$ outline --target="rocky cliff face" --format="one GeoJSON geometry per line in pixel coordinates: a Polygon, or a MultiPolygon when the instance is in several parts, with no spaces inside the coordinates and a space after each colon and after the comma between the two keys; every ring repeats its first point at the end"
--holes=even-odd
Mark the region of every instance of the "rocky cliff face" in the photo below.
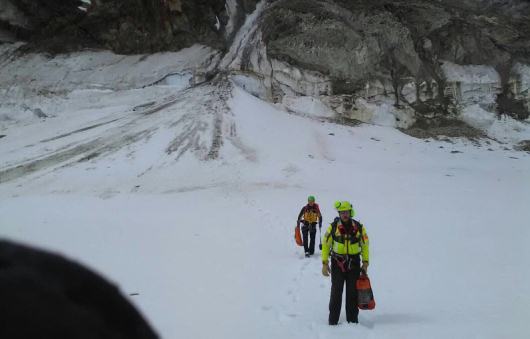
{"type": "MultiPolygon", "coordinates": [[[[523,93],[529,84],[521,84],[519,93],[513,93],[514,84],[521,76],[517,63],[528,64],[530,57],[530,4],[522,1],[501,2],[491,1],[372,1],[353,1],[280,0],[272,2],[263,16],[261,25],[268,56],[272,59],[318,73],[330,87],[323,87],[321,93],[333,97],[326,100],[336,103],[334,108],[358,118],[362,116],[363,112],[356,112],[355,99],[373,100],[380,96],[392,97],[396,108],[409,108],[418,113],[452,113],[465,97],[465,86],[485,87],[478,90],[496,98],[496,103],[500,112],[511,112],[522,118],[528,117],[528,95],[523,93]],[[484,65],[468,78],[454,80],[449,77],[451,65],[484,65]],[[499,75],[482,79],[480,74],[493,72],[499,75]]],[[[279,79],[276,85],[280,93],[286,93],[279,79]]],[[[291,87],[296,92],[303,95],[307,93],[291,87]]]]}
{"type": "Polygon", "coordinates": [[[56,52],[70,51],[86,47],[107,48],[119,53],[150,53],[165,50],[176,50],[200,43],[223,49],[233,34],[240,26],[245,14],[254,10],[256,0],[231,0],[225,1],[213,0],[0,0],[0,28],[19,39],[30,40],[32,49],[56,52]]]}
{"type": "Polygon", "coordinates": [[[419,119],[428,118],[433,122],[440,117],[456,116],[469,105],[480,105],[481,109],[507,114],[520,119],[528,119],[530,104],[530,2],[523,0],[502,1],[488,0],[357,0],[238,0],[98,0],[88,1],[2,0],[0,19],[5,32],[36,42],[32,46],[54,50],[74,49],[87,46],[108,48],[120,53],[136,53],[178,49],[197,43],[206,44],[224,52],[225,56],[219,64],[218,71],[231,74],[232,78],[257,95],[284,105],[288,110],[299,97],[310,96],[332,109],[342,118],[374,122],[381,107],[394,112],[396,126],[409,127],[419,119]]]}

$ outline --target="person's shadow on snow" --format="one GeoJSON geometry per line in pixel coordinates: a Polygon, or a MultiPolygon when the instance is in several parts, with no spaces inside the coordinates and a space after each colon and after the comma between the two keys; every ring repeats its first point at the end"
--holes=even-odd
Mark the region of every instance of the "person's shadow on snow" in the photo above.
{"type": "Polygon", "coordinates": [[[422,323],[429,322],[429,318],[416,314],[408,314],[400,313],[398,314],[385,313],[381,314],[375,314],[371,316],[367,319],[364,317],[360,316],[360,325],[368,328],[372,329],[376,326],[380,326],[398,324],[407,324],[422,323]]]}

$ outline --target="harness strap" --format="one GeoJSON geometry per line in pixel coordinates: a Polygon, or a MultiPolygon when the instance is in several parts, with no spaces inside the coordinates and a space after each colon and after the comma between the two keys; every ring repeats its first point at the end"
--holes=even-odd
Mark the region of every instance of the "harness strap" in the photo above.
{"type": "MultiPolygon", "coordinates": [[[[364,245],[364,241],[362,231],[362,224],[354,219],[351,219],[354,226],[355,226],[353,234],[354,237],[355,235],[355,230],[356,228],[359,232],[359,236],[354,243],[359,242],[363,243],[364,245]]],[[[326,241],[329,240],[329,236],[331,236],[334,242],[337,241],[335,234],[336,233],[336,229],[341,218],[337,217],[336,217],[332,223],[331,225],[332,227],[331,232],[326,239],[326,241]]]]}
{"type": "Polygon", "coordinates": [[[359,255],[341,255],[334,252],[331,252],[331,257],[337,264],[342,272],[346,272],[352,269],[353,268],[354,258],[359,258],[359,255]]]}

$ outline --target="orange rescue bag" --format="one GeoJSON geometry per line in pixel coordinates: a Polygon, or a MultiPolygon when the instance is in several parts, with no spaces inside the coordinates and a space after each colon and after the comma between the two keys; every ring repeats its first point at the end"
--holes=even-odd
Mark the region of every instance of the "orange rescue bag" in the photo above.
{"type": "Polygon", "coordinates": [[[295,228],[295,236],[296,244],[299,246],[303,246],[303,243],[300,231],[300,229],[297,225],[295,228]]]}
{"type": "Polygon", "coordinates": [[[371,310],[375,308],[375,302],[369,279],[365,272],[361,272],[361,274],[356,283],[356,286],[358,294],[358,308],[362,310],[371,310]]]}

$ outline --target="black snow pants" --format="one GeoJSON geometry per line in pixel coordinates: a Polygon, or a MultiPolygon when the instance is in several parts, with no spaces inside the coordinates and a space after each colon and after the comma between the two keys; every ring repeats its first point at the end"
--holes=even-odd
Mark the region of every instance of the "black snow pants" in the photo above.
{"type": "Polygon", "coordinates": [[[357,306],[358,296],[356,285],[357,280],[360,274],[360,260],[359,256],[352,257],[351,269],[343,272],[337,263],[335,259],[331,258],[331,291],[329,307],[329,318],[328,320],[330,325],[336,325],[339,320],[341,309],[343,289],[344,285],[346,285],[346,294],[345,298],[346,302],[346,317],[348,322],[357,323],[359,310],[357,306]]]}
{"type": "Polygon", "coordinates": [[[303,242],[305,253],[309,253],[309,254],[313,255],[315,251],[315,247],[316,227],[316,223],[311,223],[303,221],[304,225],[302,226],[302,230],[303,242]],[[309,236],[309,243],[308,241],[308,234],[309,236]]]}

